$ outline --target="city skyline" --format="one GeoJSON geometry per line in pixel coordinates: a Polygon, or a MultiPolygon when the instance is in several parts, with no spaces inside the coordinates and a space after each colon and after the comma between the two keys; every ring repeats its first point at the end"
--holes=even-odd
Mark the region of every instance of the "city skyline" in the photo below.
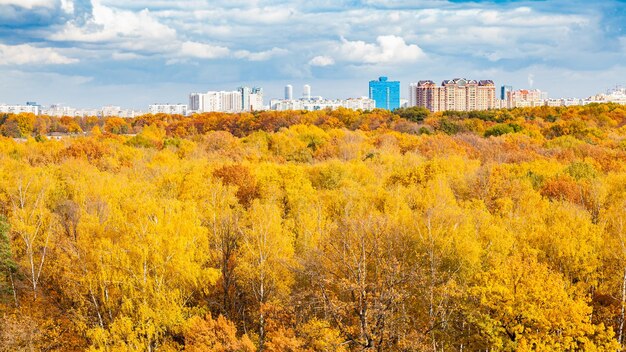
{"type": "Polygon", "coordinates": [[[422,79],[432,79],[438,82],[451,77],[486,77],[501,85],[549,91],[553,96],[586,97],[620,84],[626,76],[626,41],[624,0],[613,0],[591,3],[583,1],[450,1],[436,0],[414,1],[258,1],[178,1],[166,2],[102,0],[0,0],[0,102],[17,103],[32,100],[45,104],[59,103],[85,108],[110,103],[138,109],[157,102],[185,103],[189,91],[223,90],[242,85],[263,87],[267,97],[283,97],[285,83],[300,87],[310,83],[317,95],[339,98],[367,96],[367,82],[375,77],[388,76],[401,82],[401,98],[407,98],[406,86],[422,79]]]}
{"type": "Polygon", "coordinates": [[[369,96],[341,98],[312,95],[312,87],[306,83],[302,88],[302,95],[298,97],[294,96],[293,86],[289,84],[284,87],[284,94],[283,98],[269,97],[266,105],[262,87],[239,86],[234,90],[227,90],[188,93],[187,103],[154,102],[148,105],[147,111],[142,108],[129,108],[114,104],[101,105],[102,109],[92,106],[84,109],[62,104],[42,104],[32,100],[21,103],[10,103],[0,102],[0,113],[11,113],[30,112],[40,114],[58,116],[87,116],[102,115],[96,111],[109,111],[106,116],[113,116],[117,110],[120,117],[133,117],[146,113],[165,113],[186,115],[199,112],[238,112],[268,110],[317,110],[327,108],[335,109],[341,106],[352,109],[369,110],[376,108],[394,110],[398,108],[418,106],[425,107],[432,112],[443,111],[466,111],[539,106],[567,106],[609,102],[626,104],[626,88],[619,85],[587,97],[550,97],[548,92],[538,89],[516,88],[509,85],[498,86],[491,80],[476,80],[464,78],[457,78],[442,81],[440,87],[433,80],[421,80],[407,85],[409,100],[399,96],[399,81],[388,81],[388,77],[382,76],[369,82],[369,96]],[[469,88],[459,90],[454,88],[469,88]]]}

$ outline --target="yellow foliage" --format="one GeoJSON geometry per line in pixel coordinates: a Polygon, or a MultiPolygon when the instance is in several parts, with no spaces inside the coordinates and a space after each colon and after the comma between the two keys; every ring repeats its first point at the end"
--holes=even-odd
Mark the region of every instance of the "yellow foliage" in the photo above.
{"type": "Polygon", "coordinates": [[[220,315],[217,319],[213,319],[211,314],[207,314],[204,319],[197,316],[191,318],[185,322],[183,330],[185,339],[185,351],[192,352],[254,352],[256,349],[245,333],[241,338],[237,338],[237,330],[234,324],[220,315]]]}
{"type": "Polygon", "coordinates": [[[544,108],[431,114],[419,125],[390,112],[318,111],[195,114],[191,117],[148,115],[132,119],[62,118],[9,115],[0,128],[0,163],[0,350],[41,349],[108,351],[421,351],[425,350],[510,351],[617,351],[626,341],[626,150],[624,142],[625,107],[605,105],[573,108],[544,108]],[[63,140],[48,140],[38,135],[58,126],[69,131],[92,130],[91,136],[63,136],[63,140]]]}

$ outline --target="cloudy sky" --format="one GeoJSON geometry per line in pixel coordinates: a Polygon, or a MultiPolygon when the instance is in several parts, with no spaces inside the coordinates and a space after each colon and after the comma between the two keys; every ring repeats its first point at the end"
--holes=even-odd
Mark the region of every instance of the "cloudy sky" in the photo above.
{"type": "Polygon", "coordinates": [[[0,103],[22,103],[31,99],[45,105],[59,103],[79,107],[97,107],[109,104],[145,109],[153,102],[187,103],[188,92],[226,89],[231,90],[241,85],[261,85],[265,90],[266,99],[281,96],[284,84],[294,85],[294,95],[301,94],[303,84],[311,84],[313,95],[342,98],[367,95],[367,82],[383,74],[401,82],[404,97],[409,83],[427,78],[437,81],[450,78],[493,79],[497,85],[508,84],[518,88],[537,88],[548,91],[551,97],[572,96],[585,97],[619,84],[626,86],[626,0],[483,1],[409,0],[117,0],[0,0],[0,103]]]}

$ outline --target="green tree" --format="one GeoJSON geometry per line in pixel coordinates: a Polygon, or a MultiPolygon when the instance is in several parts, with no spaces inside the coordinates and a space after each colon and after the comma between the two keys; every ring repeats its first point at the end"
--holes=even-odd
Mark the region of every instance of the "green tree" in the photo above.
{"type": "Polygon", "coordinates": [[[394,114],[399,116],[410,121],[417,122],[421,122],[430,116],[431,112],[425,108],[416,106],[414,107],[401,108],[394,110],[394,114]]]}
{"type": "Polygon", "coordinates": [[[16,306],[18,305],[14,284],[14,276],[17,271],[17,264],[13,258],[10,241],[8,236],[10,228],[6,218],[4,216],[0,216],[0,302],[5,300],[5,295],[10,294],[12,297],[16,306]]]}

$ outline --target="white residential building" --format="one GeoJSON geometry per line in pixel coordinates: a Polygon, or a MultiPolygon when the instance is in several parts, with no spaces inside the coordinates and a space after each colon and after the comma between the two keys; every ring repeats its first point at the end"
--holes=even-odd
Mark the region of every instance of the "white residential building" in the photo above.
{"type": "Polygon", "coordinates": [[[270,109],[273,110],[281,111],[294,110],[304,110],[303,103],[305,102],[302,100],[294,100],[272,99],[270,102],[270,109]]]}
{"type": "Polygon", "coordinates": [[[94,116],[99,117],[103,114],[100,110],[96,109],[76,109],[73,116],[78,117],[83,117],[94,116]]]}
{"type": "Polygon", "coordinates": [[[42,110],[42,115],[57,117],[67,116],[74,117],[86,117],[90,116],[103,117],[112,117],[133,118],[144,114],[144,112],[131,109],[123,109],[118,106],[105,106],[100,109],[78,109],[70,107],[58,105],[51,105],[50,107],[42,110]]]}
{"type": "Polygon", "coordinates": [[[215,112],[224,112],[235,113],[245,111],[250,111],[261,110],[264,108],[263,101],[263,89],[256,87],[252,88],[246,87],[241,87],[236,91],[210,91],[206,93],[191,93],[189,97],[189,113],[215,112]]]}
{"type": "Polygon", "coordinates": [[[544,102],[546,106],[555,107],[559,107],[564,106],[563,101],[563,99],[549,99],[544,102]]]}
{"type": "Polygon", "coordinates": [[[123,109],[119,106],[114,106],[110,105],[108,106],[104,106],[99,112],[97,116],[102,117],[114,117],[129,118],[133,118],[144,114],[145,112],[131,109],[123,109]]]}
{"type": "Polygon", "coordinates": [[[511,108],[518,107],[533,107],[546,105],[546,103],[548,100],[548,93],[537,89],[532,90],[521,89],[517,90],[507,91],[506,94],[507,106],[510,106],[511,108]]]}
{"type": "Polygon", "coordinates": [[[626,105],[626,88],[620,87],[619,86],[615,88],[609,90],[604,94],[598,94],[594,96],[590,97],[583,101],[584,105],[592,103],[615,103],[623,105],[626,105]]]}
{"type": "Polygon", "coordinates": [[[265,109],[264,104],[263,89],[261,88],[253,88],[249,97],[249,103],[246,110],[249,111],[257,111],[265,109]]]}
{"type": "Polygon", "coordinates": [[[44,115],[54,117],[61,117],[65,116],[74,117],[80,117],[95,116],[99,117],[102,116],[102,111],[98,109],[78,109],[66,106],[54,104],[46,108],[41,110],[41,114],[44,115]]]}
{"type": "Polygon", "coordinates": [[[367,98],[369,97],[362,97],[358,98],[352,98],[341,100],[341,106],[348,109],[359,110],[372,110],[376,108],[376,102],[372,99],[367,98]]]}
{"type": "Polygon", "coordinates": [[[139,110],[127,109],[121,109],[118,114],[117,116],[123,118],[132,118],[143,115],[146,113],[144,112],[139,110]]]}
{"type": "Polygon", "coordinates": [[[311,99],[311,86],[307,84],[306,83],[303,87],[303,94],[302,98],[305,99],[311,99]]]}
{"type": "Polygon", "coordinates": [[[495,102],[495,109],[505,109],[509,108],[507,101],[507,100],[496,99],[495,102]]]}
{"type": "Polygon", "coordinates": [[[252,91],[248,86],[238,87],[237,91],[240,92],[241,96],[241,107],[242,111],[249,111],[250,107],[250,95],[252,91]]]}
{"type": "Polygon", "coordinates": [[[548,99],[544,101],[544,105],[546,106],[555,107],[570,106],[574,106],[583,105],[583,100],[575,98],[559,98],[557,99],[548,99]]]}
{"type": "Polygon", "coordinates": [[[583,100],[578,98],[563,98],[559,100],[561,100],[562,106],[574,106],[583,105],[583,100]]]}
{"type": "Polygon", "coordinates": [[[189,104],[188,109],[190,113],[201,112],[203,107],[205,94],[201,93],[191,93],[189,96],[189,104]]]}
{"type": "Polygon", "coordinates": [[[221,91],[217,92],[209,92],[205,95],[202,108],[202,112],[228,112],[233,113],[242,111],[242,94],[237,91],[221,91]]]}
{"type": "Polygon", "coordinates": [[[237,89],[241,93],[242,107],[242,111],[254,111],[263,109],[263,89],[258,87],[248,88],[250,87],[241,87],[237,89]]]}
{"type": "Polygon", "coordinates": [[[148,113],[152,114],[156,114],[161,113],[173,115],[187,115],[188,104],[153,104],[148,107],[148,113]]]}
{"type": "Polygon", "coordinates": [[[41,113],[48,116],[55,117],[59,117],[66,116],[75,117],[76,115],[76,109],[70,107],[59,105],[54,104],[49,106],[49,108],[42,109],[41,113]]]}
{"type": "MultiPolygon", "coordinates": [[[[219,107],[217,111],[230,112],[241,112],[243,109],[242,93],[235,91],[231,92],[222,92],[217,96],[219,104],[219,107]]],[[[206,100],[205,103],[206,106],[206,100]]]]}
{"type": "Polygon", "coordinates": [[[417,106],[418,104],[417,98],[418,94],[417,93],[418,91],[417,86],[418,88],[418,83],[410,83],[409,86],[409,97],[408,106],[411,107],[417,106]]]}
{"type": "Polygon", "coordinates": [[[0,113],[10,113],[14,114],[25,113],[31,113],[39,116],[40,110],[38,105],[14,105],[0,104],[0,113]]]}
{"type": "Polygon", "coordinates": [[[373,110],[375,107],[375,101],[366,97],[359,98],[354,98],[342,100],[331,100],[319,98],[315,99],[285,100],[272,100],[269,107],[273,110],[281,111],[292,110],[302,110],[313,111],[329,109],[334,110],[341,107],[354,110],[373,110]]]}
{"type": "Polygon", "coordinates": [[[101,110],[101,116],[104,117],[108,117],[119,116],[121,111],[122,110],[120,106],[117,106],[109,105],[107,106],[103,106],[101,110]]]}

